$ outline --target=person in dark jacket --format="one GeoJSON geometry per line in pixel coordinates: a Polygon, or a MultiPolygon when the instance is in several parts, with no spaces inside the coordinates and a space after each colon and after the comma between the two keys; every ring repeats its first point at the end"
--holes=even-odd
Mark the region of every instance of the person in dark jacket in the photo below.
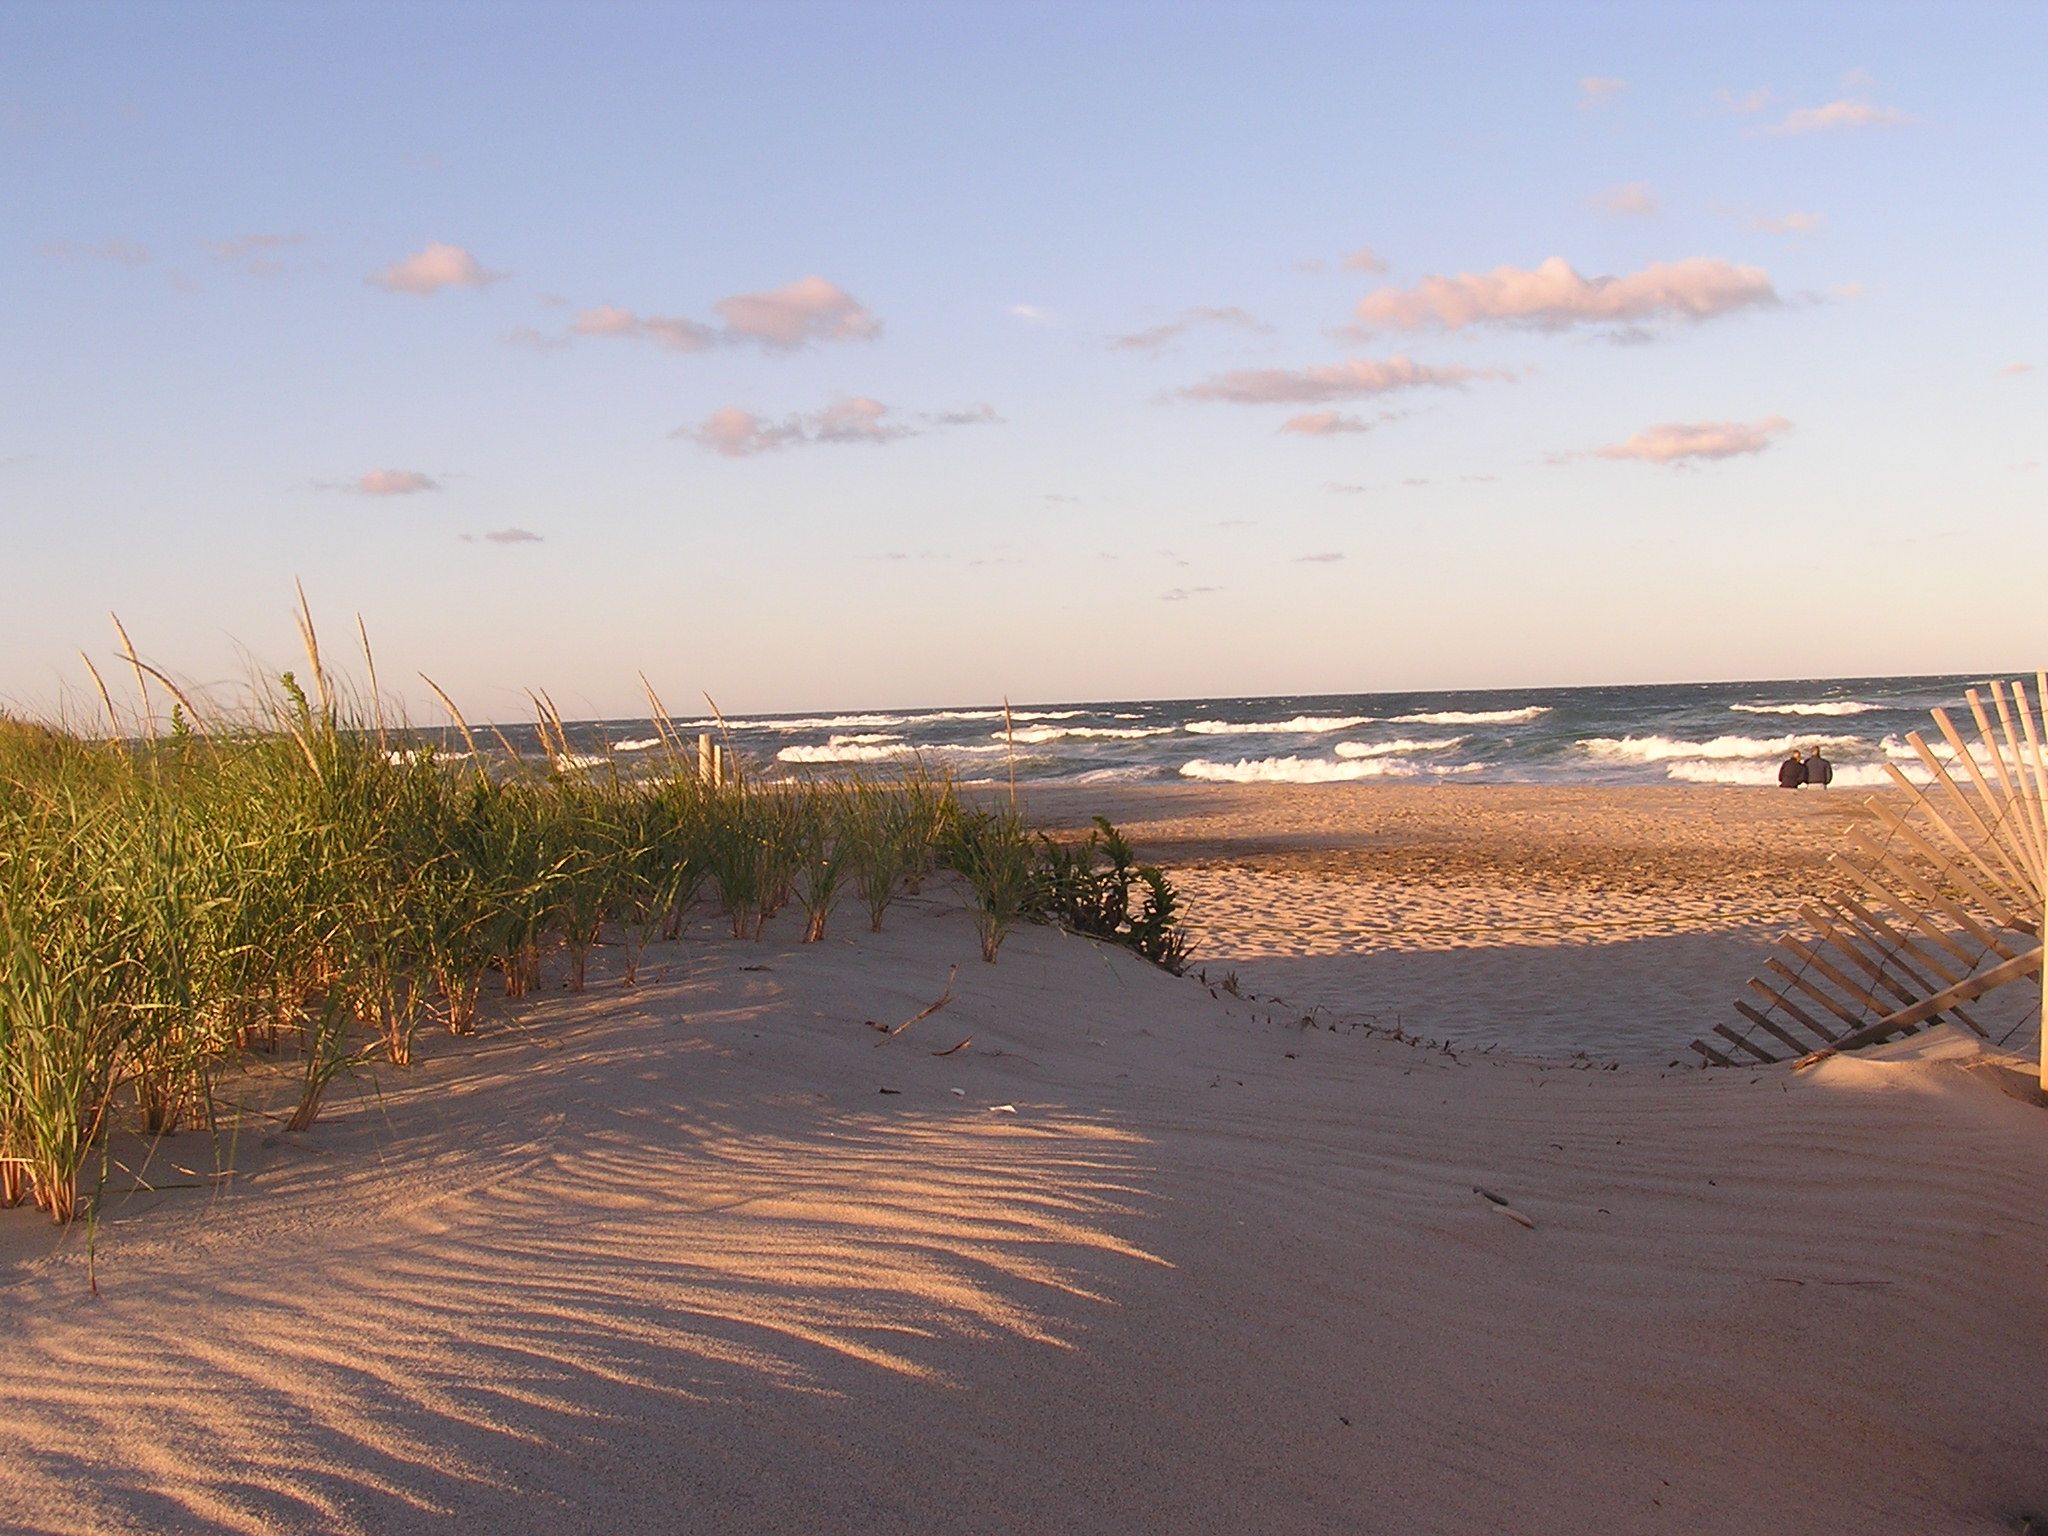
{"type": "Polygon", "coordinates": [[[1833,772],[1833,765],[1821,755],[1820,749],[1816,746],[1809,750],[1804,766],[1804,783],[1811,786],[1826,787],[1831,783],[1833,772]]]}
{"type": "Polygon", "coordinates": [[[1781,788],[1801,788],[1806,781],[1806,768],[1797,747],[1791,749],[1787,758],[1780,766],[1778,773],[1778,783],[1781,788]]]}

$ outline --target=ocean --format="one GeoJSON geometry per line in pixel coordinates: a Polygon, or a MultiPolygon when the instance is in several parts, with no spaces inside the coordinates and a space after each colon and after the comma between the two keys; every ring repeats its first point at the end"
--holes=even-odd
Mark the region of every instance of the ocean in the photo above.
{"type": "MultiPolygon", "coordinates": [[[[1094,702],[1016,704],[1006,720],[1002,704],[677,720],[684,733],[721,732],[756,780],[923,761],[964,781],[1008,781],[1013,761],[1019,782],[1301,784],[1377,781],[1491,783],[1772,785],[1787,750],[1817,746],[1834,765],[1837,787],[1881,786],[1888,761],[1918,780],[1926,777],[1904,735],[1926,731],[1943,757],[1948,753],[1927,719],[1930,706],[1962,707],[1964,691],[1984,678],[1945,676],[1094,702]]],[[[645,719],[579,722],[566,728],[572,765],[630,764],[661,746],[653,723],[645,719]]],[[[541,750],[532,727],[505,731],[521,752],[541,750]]],[[[1975,727],[1962,709],[1957,727],[1972,737],[1975,727]]]]}

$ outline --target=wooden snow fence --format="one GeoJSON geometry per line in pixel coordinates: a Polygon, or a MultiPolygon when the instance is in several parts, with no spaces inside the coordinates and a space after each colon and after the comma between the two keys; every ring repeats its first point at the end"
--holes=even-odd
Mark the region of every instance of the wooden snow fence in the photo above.
{"type": "MultiPolygon", "coordinates": [[[[1919,785],[1889,761],[1885,771],[1907,799],[1875,798],[1867,802],[1883,834],[1859,828],[1834,862],[1850,876],[1856,893],[1804,901],[1801,926],[1783,935],[1734,1006],[1742,1025],[1719,1024],[1690,1048],[1715,1067],[1813,1060],[1910,1034],[1942,1020],[1986,1036],[1968,1006],[1993,991],[2041,974],[2044,902],[2048,902],[2048,673],[2040,673],[2031,700],[2024,682],[1989,683],[1990,709],[1978,688],[1966,693],[1977,739],[1968,743],[1944,709],[1931,712],[1948,750],[1945,756],[1916,731],[1906,738],[1930,782],[1919,785]]],[[[2048,1093],[2048,1031],[2043,1032],[2042,1085],[2048,1093]]]]}

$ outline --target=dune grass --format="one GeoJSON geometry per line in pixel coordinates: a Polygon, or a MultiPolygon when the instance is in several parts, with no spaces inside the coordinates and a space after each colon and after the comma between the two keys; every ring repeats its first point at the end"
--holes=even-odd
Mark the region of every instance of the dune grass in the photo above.
{"type": "Polygon", "coordinates": [[[0,718],[0,1206],[31,1201],[61,1223],[78,1215],[96,1152],[116,1125],[158,1138],[184,1129],[221,1130],[221,1076],[259,1056],[292,1063],[296,1095],[285,1126],[307,1130],[337,1077],[370,1067],[406,1068],[432,1033],[472,1031],[487,983],[516,998],[553,979],[581,990],[594,946],[616,945],[630,987],[646,944],[680,936],[691,904],[708,889],[738,938],[751,939],[792,899],[803,909],[805,942],[820,941],[849,885],[878,930],[893,900],[942,865],[960,871],[990,962],[1015,921],[1038,916],[1130,944],[1132,925],[1091,920],[1074,898],[1096,845],[1067,850],[1028,835],[1017,812],[972,809],[947,778],[914,764],[886,779],[706,783],[674,724],[657,715],[663,750],[634,759],[576,757],[551,706],[537,699],[543,754],[485,753],[458,714],[462,752],[444,749],[443,734],[394,727],[381,700],[351,705],[331,683],[307,623],[312,693],[287,673],[235,716],[202,716],[178,693],[167,734],[131,728],[100,737],[0,718]]]}

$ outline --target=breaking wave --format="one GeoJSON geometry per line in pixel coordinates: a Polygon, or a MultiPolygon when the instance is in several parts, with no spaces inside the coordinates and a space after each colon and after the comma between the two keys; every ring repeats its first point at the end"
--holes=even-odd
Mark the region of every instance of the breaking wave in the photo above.
{"type": "Polygon", "coordinates": [[[1384,742],[1368,743],[1341,742],[1335,745],[1334,750],[1338,757],[1349,759],[1368,759],[1452,749],[1460,745],[1466,738],[1462,736],[1420,740],[1404,738],[1384,742]]]}
{"type": "Polygon", "coordinates": [[[1811,702],[1768,703],[1732,703],[1729,710],[1748,714],[1834,717],[1858,715],[1879,710],[1885,706],[1858,701],[1817,701],[1811,702]]]}
{"type": "MultiPolygon", "coordinates": [[[[1018,743],[1039,744],[1062,739],[1137,739],[1172,734],[1173,727],[1120,728],[1104,727],[1032,726],[1014,731],[1014,738],[1018,743]]],[[[996,739],[1006,739],[1006,732],[995,732],[996,739]]]]}
{"type": "Polygon", "coordinates": [[[1328,717],[1297,716],[1289,720],[1276,722],[1255,722],[1195,721],[1187,723],[1183,728],[1188,733],[1200,735],[1268,734],[1318,734],[1348,729],[1373,722],[1373,716],[1328,717]]]}
{"type": "Polygon", "coordinates": [[[626,740],[615,743],[611,749],[615,752],[636,752],[648,750],[662,745],[662,737],[655,737],[626,740]]]}
{"type": "Polygon", "coordinates": [[[1533,720],[1549,712],[1550,706],[1530,706],[1522,708],[1492,711],[1442,711],[1411,713],[1389,717],[1392,722],[1439,725],[1464,725],[1522,723],[1533,720]]]}
{"type": "Polygon", "coordinates": [[[1847,736],[1788,736],[1772,738],[1724,736],[1702,741],[1691,741],[1660,736],[1582,739],[1575,744],[1592,755],[1632,762],[1651,763],[1690,759],[1725,760],[1781,758],[1794,749],[1815,746],[1832,749],[1863,746],[1862,738],[1847,736]]]}
{"type": "Polygon", "coordinates": [[[1293,756],[1238,760],[1234,763],[1197,759],[1180,765],[1181,776],[1203,781],[1233,783],[1292,783],[1303,784],[1341,782],[1383,777],[1407,777],[1417,772],[1413,765],[1387,760],[1344,761],[1293,756]]]}

